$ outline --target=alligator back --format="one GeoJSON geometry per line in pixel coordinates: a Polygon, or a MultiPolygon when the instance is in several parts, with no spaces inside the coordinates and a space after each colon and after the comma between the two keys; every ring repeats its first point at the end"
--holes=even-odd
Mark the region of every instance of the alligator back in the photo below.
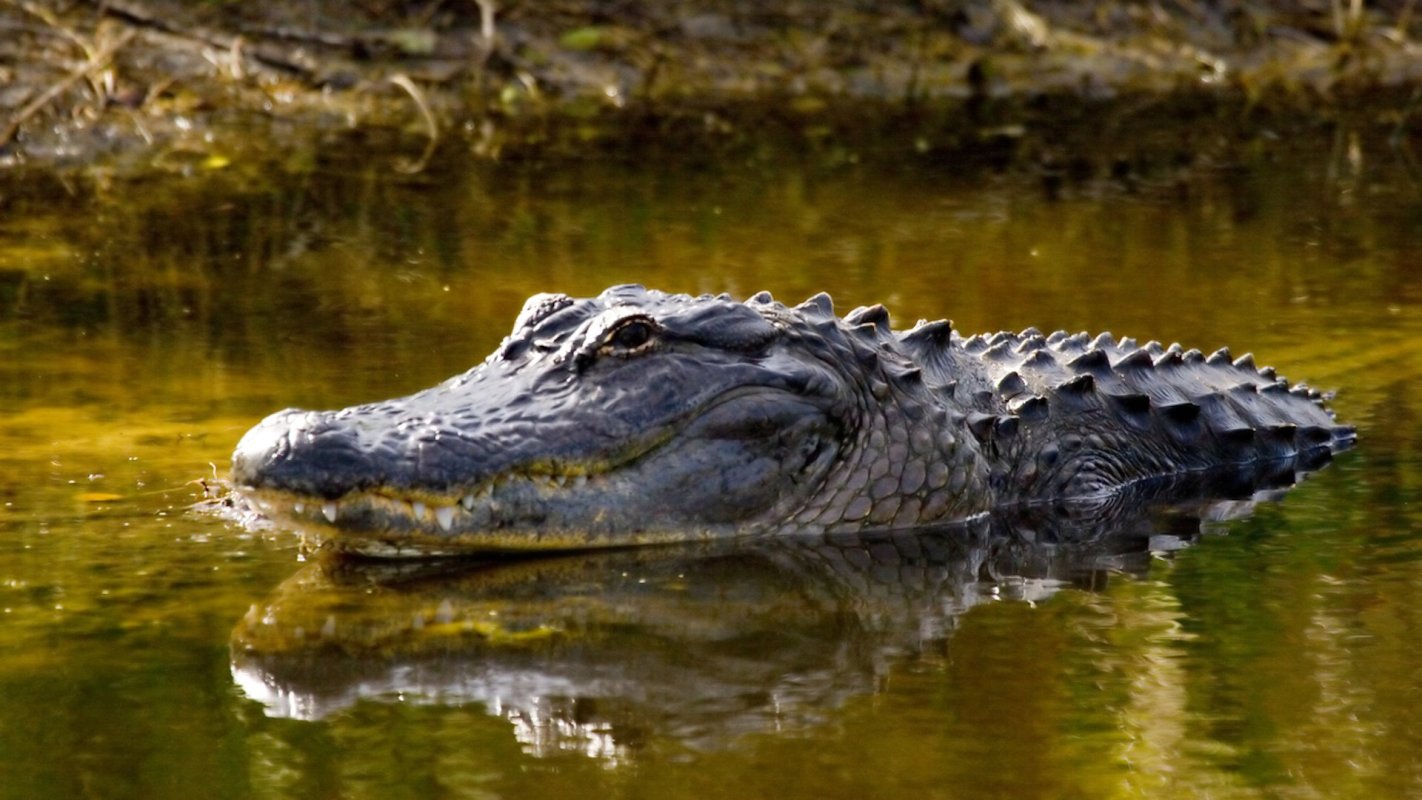
{"type": "Polygon", "coordinates": [[[953,343],[980,362],[986,386],[964,399],[972,408],[968,421],[994,462],[991,484],[1010,501],[1099,495],[1142,479],[1213,469],[1252,471],[1305,470],[1320,467],[1334,452],[1352,445],[1355,429],[1336,423],[1322,393],[1301,384],[1291,385],[1269,367],[1257,368],[1250,353],[1234,359],[1226,348],[1209,355],[1174,344],[1167,347],[1153,341],[1141,346],[1133,340],[1059,332],[1046,335],[1032,329],[957,340],[953,343]]]}

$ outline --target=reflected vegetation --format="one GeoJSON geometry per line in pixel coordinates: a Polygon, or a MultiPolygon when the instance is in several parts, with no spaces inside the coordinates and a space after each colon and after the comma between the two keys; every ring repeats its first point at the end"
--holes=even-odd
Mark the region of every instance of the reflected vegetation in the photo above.
{"type": "Polygon", "coordinates": [[[1421,487],[1422,191],[1410,129],[1383,113],[1335,122],[1272,120],[1250,127],[1197,111],[1181,125],[1161,125],[1158,112],[1060,131],[1001,132],[997,159],[977,140],[692,154],[647,167],[621,159],[473,165],[451,153],[420,176],[403,176],[350,140],[276,170],[236,164],[141,181],[95,175],[0,177],[0,652],[0,796],[250,797],[611,796],[1409,797],[1422,793],[1417,641],[1422,628],[1422,525],[1414,501],[1421,487]],[[1064,327],[1251,351],[1289,377],[1336,390],[1339,419],[1359,426],[1359,448],[1249,518],[1140,509],[1101,529],[1041,520],[913,542],[791,542],[726,551],[642,550],[559,560],[390,568],[321,560],[299,568],[297,537],[278,531],[256,536],[187,510],[251,424],[282,406],[335,407],[407,393],[463,371],[493,349],[528,294],[554,290],[582,296],[626,280],[678,291],[771,292],[789,299],[829,290],[842,307],[883,301],[901,321],[951,316],[964,331],[1064,327]]]}

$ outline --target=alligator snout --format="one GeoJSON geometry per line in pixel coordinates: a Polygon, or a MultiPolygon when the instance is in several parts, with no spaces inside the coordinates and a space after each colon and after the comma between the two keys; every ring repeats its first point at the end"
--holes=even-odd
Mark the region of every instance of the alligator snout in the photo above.
{"type": "Polygon", "coordinates": [[[336,497],[350,490],[353,486],[375,478],[376,463],[351,435],[348,428],[337,423],[330,412],[313,412],[296,409],[288,409],[270,415],[243,436],[233,454],[232,479],[238,485],[260,489],[276,488],[316,497],[336,497]]]}

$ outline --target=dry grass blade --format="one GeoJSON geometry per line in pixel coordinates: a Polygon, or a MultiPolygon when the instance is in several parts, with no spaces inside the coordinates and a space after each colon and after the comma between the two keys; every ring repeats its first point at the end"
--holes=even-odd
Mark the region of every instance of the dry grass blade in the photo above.
{"type": "Polygon", "coordinates": [[[423,171],[440,139],[440,127],[424,96],[424,92],[405,73],[399,73],[389,78],[390,82],[406,91],[411,97],[420,111],[427,128],[428,140],[425,148],[418,159],[412,162],[397,164],[396,169],[403,173],[414,174],[423,171]]]}
{"type": "Polygon", "coordinates": [[[39,96],[15,113],[0,133],[0,147],[8,144],[15,136],[22,125],[65,91],[94,71],[105,67],[115,54],[137,34],[129,29],[112,41],[99,48],[88,60],[46,90],[39,96]]]}

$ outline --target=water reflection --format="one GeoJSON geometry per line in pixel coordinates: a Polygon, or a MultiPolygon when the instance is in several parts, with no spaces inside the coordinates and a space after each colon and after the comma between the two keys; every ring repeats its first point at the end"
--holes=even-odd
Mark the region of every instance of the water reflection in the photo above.
{"type": "Polygon", "coordinates": [[[538,756],[570,751],[621,761],[653,736],[698,749],[720,748],[746,733],[804,729],[853,697],[877,692],[895,661],[944,649],[962,617],[979,604],[1004,600],[1042,601],[1067,588],[1099,590],[1116,574],[1142,574],[1152,558],[1185,547],[1201,534],[1202,523],[1247,514],[1263,498],[1276,496],[1295,476],[1287,469],[1281,474],[1201,478],[1143,487],[1109,500],[1014,512],[953,527],[889,534],[636,549],[518,560],[379,562],[324,556],[291,577],[244,617],[233,633],[233,679],[272,716],[322,720],[363,700],[452,705],[475,703],[508,720],[527,751],[538,756]]]}

